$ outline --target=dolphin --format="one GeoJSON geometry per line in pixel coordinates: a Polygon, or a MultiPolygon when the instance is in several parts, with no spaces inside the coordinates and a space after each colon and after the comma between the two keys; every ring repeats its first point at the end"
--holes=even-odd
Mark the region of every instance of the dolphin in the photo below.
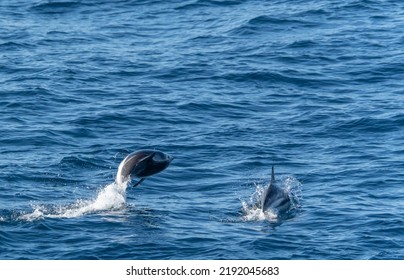
{"type": "Polygon", "coordinates": [[[272,172],[270,184],[268,188],[264,191],[261,202],[262,211],[267,211],[265,210],[271,209],[277,211],[279,212],[277,213],[284,213],[288,211],[291,205],[291,201],[289,196],[285,190],[279,187],[275,184],[275,181],[274,166],[272,166],[272,172]]]}
{"type": "Polygon", "coordinates": [[[129,181],[134,177],[141,179],[132,187],[138,186],[141,183],[148,177],[162,171],[167,168],[170,163],[174,158],[160,151],[154,150],[141,150],[132,153],[125,157],[119,165],[116,177],[116,183],[121,184],[124,182],[129,181]]]}

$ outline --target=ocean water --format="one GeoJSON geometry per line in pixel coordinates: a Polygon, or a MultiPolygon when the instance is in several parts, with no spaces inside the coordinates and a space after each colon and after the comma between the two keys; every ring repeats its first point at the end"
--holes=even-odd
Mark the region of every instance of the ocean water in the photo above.
{"type": "Polygon", "coordinates": [[[272,0],[203,0],[169,1],[155,0],[111,1],[93,0],[37,1],[1,0],[0,5],[0,259],[404,259],[404,34],[404,2],[396,0],[272,0]],[[118,164],[128,153],[145,148],[162,150],[175,158],[168,168],[135,188],[114,184],[118,164]],[[277,181],[294,199],[293,209],[285,217],[263,212],[256,207],[264,188],[268,185],[272,164],[275,168],[277,181]]]}

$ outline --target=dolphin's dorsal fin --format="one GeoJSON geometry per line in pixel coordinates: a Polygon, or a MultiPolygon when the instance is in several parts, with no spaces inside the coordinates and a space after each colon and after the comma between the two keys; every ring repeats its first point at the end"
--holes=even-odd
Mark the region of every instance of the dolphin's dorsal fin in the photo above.
{"type": "Polygon", "coordinates": [[[272,164],[272,172],[270,185],[276,184],[275,183],[275,176],[274,171],[274,167],[272,164]]]}
{"type": "Polygon", "coordinates": [[[157,152],[154,152],[152,153],[141,160],[140,162],[147,162],[153,159],[153,158],[156,153],[157,152]]]}

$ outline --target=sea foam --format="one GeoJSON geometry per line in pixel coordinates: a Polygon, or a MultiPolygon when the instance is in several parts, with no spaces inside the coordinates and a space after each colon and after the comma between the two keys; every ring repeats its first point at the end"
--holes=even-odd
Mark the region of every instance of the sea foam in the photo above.
{"type": "Polygon", "coordinates": [[[66,205],[54,206],[56,205],[32,205],[33,209],[32,213],[27,213],[20,216],[21,220],[31,221],[43,218],[73,218],[85,215],[91,213],[113,210],[118,210],[124,208],[126,204],[126,190],[128,182],[121,183],[120,185],[115,182],[106,186],[99,191],[95,199],[91,200],[84,200],[80,199],[73,203],[66,205]]]}

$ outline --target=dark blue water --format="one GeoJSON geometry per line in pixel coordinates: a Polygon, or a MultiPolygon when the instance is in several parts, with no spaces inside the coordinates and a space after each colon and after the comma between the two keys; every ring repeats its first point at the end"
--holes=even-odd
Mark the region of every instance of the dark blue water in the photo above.
{"type": "Polygon", "coordinates": [[[0,8],[0,259],[404,259],[404,2],[396,0],[244,1],[240,0],[136,1],[44,1],[2,0],[0,8]],[[170,167],[120,196],[115,191],[114,181],[118,164],[128,153],[143,148],[159,149],[175,157],[170,167]],[[286,217],[274,219],[256,209],[260,194],[268,183],[272,163],[275,167],[278,182],[297,199],[293,212],[286,217]]]}

